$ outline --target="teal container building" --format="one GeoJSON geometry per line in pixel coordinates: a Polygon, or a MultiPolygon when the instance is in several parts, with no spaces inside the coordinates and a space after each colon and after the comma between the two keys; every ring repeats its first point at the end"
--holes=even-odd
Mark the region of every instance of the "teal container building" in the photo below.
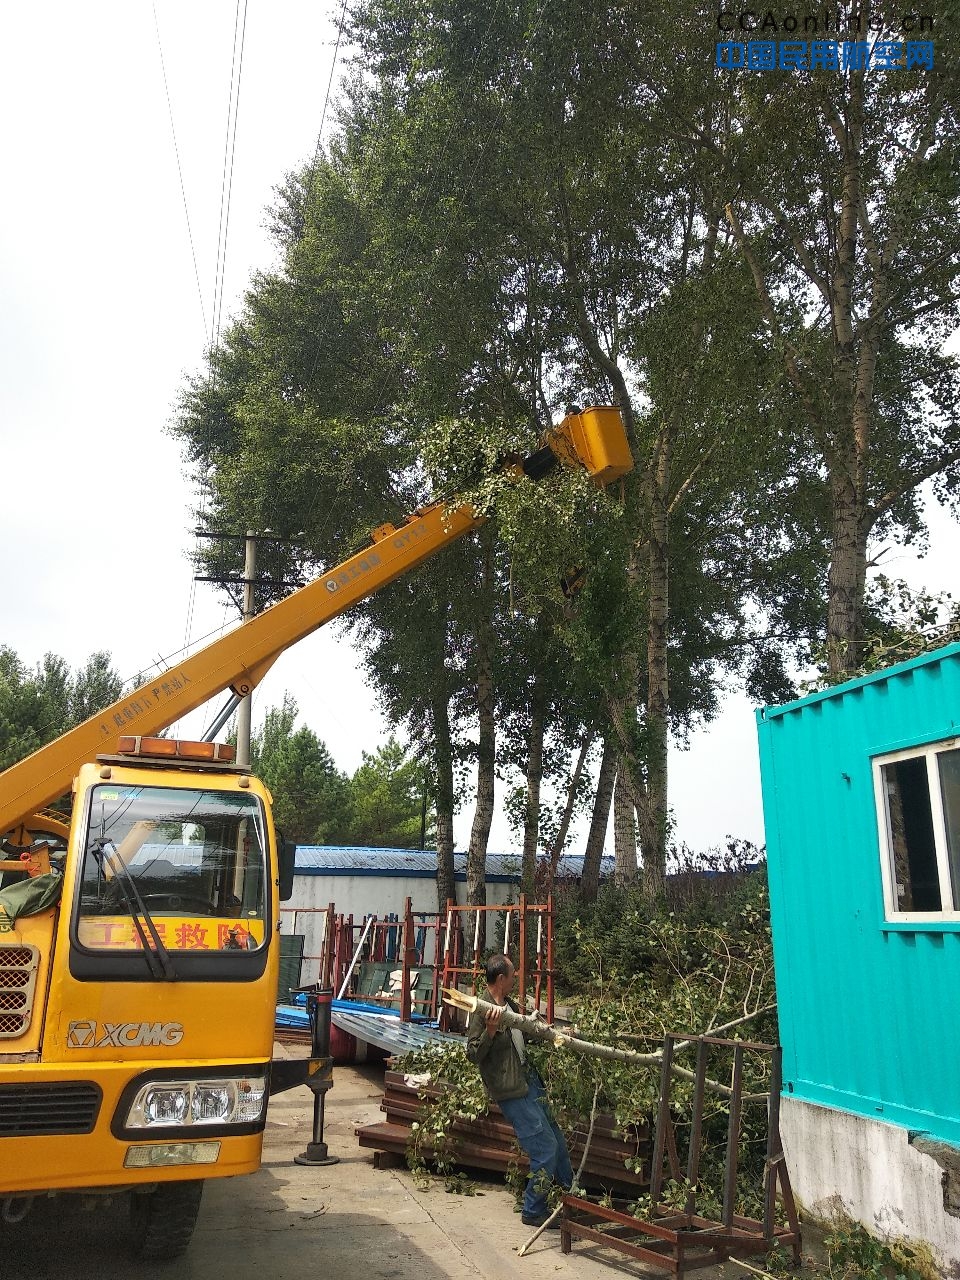
{"type": "Polygon", "coordinates": [[[784,1137],[794,1185],[808,1206],[834,1204],[883,1233],[926,1239],[947,1269],[960,1261],[960,643],[785,705],[761,708],[757,715],[783,1071],[784,1137]]]}

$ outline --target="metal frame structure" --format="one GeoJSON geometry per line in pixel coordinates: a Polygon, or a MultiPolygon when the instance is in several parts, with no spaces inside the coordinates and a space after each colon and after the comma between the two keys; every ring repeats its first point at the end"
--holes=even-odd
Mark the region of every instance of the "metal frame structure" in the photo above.
{"type": "MultiPolygon", "coordinates": [[[[529,902],[522,893],[517,903],[503,906],[460,906],[448,900],[444,935],[442,988],[458,987],[468,976],[471,994],[475,990],[485,967],[484,961],[487,918],[504,912],[504,954],[517,956],[518,999],[521,1009],[525,1009],[529,985],[536,1010],[546,1001],[546,1021],[554,1021],[554,939],[552,894],[541,904],[529,902]],[[531,948],[531,927],[536,920],[536,942],[531,948]],[[472,944],[468,949],[466,940],[472,916],[472,944]],[[469,952],[470,962],[465,962],[469,952]]],[[[440,1022],[451,1017],[450,1008],[441,1005],[440,1022]]]]}
{"type": "MultiPolygon", "coordinates": [[[[325,915],[323,940],[320,955],[303,957],[320,961],[319,983],[341,995],[360,997],[354,976],[362,963],[394,960],[401,971],[399,1002],[401,1020],[410,1021],[414,1012],[447,1027],[452,1013],[442,1003],[441,990],[445,987],[468,984],[472,993],[484,972],[484,945],[489,920],[503,915],[504,950],[516,958],[521,1006],[530,994],[537,1009],[543,1009],[547,1022],[554,1020],[554,941],[552,896],[544,903],[530,903],[523,894],[517,903],[493,906],[461,906],[450,900],[443,913],[414,912],[408,896],[402,918],[367,916],[360,920],[336,912],[333,902],[325,909],[296,908],[297,915],[306,912],[325,915]],[[424,968],[431,973],[429,992],[416,992],[413,975],[424,968]]],[[[398,993],[361,995],[365,1003],[397,1006],[398,993]]]]}
{"type": "Polygon", "coordinates": [[[780,1095],[782,1079],[781,1050],[778,1045],[667,1033],[664,1040],[660,1095],[651,1166],[650,1194],[651,1216],[645,1220],[573,1195],[564,1196],[561,1223],[561,1249],[569,1254],[574,1238],[592,1241],[681,1277],[687,1271],[724,1262],[727,1258],[768,1252],[776,1246],[791,1248],[795,1262],[800,1262],[800,1233],[797,1211],[785,1162],[779,1124],[780,1095]],[[697,1198],[703,1148],[704,1105],[708,1088],[707,1059],[712,1048],[732,1051],[731,1085],[725,1092],[729,1113],[724,1169],[722,1214],[718,1221],[698,1213],[697,1198]],[[744,1105],[767,1102],[768,1116],[762,1221],[736,1214],[739,1152],[744,1105]],[[673,1056],[680,1045],[696,1045],[696,1063],[686,1169],[681,1168],[671,1094],[673,1056]],[[770,1057],[770,1094],[745,1094],[743,1090],[744,1056],[751,1052],[770,1057]],[[683,1210],[662,1204],[666,1162],[671,1180],[687,1187],[683,1210]],[[786,1223],[777,1223],[778,1193],[786,1223]]]}

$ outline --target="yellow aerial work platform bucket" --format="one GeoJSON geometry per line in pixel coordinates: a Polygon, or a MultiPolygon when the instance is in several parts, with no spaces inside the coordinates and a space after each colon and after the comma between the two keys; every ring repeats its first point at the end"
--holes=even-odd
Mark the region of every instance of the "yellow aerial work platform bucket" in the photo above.
{"type": "Polygon", "coordinates": [[[622,418],[618,407],[587,407],[579,413],[569,414],[548,438],[553,451],[575,465],[579,461],[600,486],[606,486],[632,470],[633,463],[622,418]]]}

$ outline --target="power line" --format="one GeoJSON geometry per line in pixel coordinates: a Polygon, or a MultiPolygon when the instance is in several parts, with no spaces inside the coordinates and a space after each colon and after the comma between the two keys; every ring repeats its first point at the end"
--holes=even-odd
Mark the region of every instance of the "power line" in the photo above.
{"type": "Polygon", "coordinates": [[[230,169],[224,230],[220,296],[217,319],[217,339],[219,343],[224,288],[229,226],[232,203],[232,190],[240,96],[240,92],[245,44],[245,33],[247,9],[247,0],[244,0],[244,11],[240,50],[240,58],[237,75],[237,84],[234,108],[233,129],[231,141],[230,169]]]}
{"type": "Polygon", "coordinates": [[[142,669],[123,681],[124,687],[133,689],[141,686],[146,680],[147,673],[155,668],[162,673],[167,670],[172,662],[188,652],[191,648],[222,634],[226,627],[226,609],[224,609],[224,617],[219,626],[214,628],[190,643],[166,655],[159,655],[147,668],[142,669]]]}
{"type": "Polygon", "coordinates": [[[237,0],[234,30],[223,171],[221,190],[220,223],[218,233],[217,259],[210,342],[211,348],[215,348],[219,341],[228,229],[229,224],[237,127],[244,48],[247,10],[247,0],[243,0],[242,22],[240,12],[240,0],[237,0]],[[239,65],[238,60],[238,29],[239,33],[239,65]]]}
{"type": "MultiPolygon", "coordinates": [[[[240,93],[248,0],[244,0],[242,22],[240,15],[240,0],[237,0],[234,29],[224,158],[214,291],[209,338],[211,352],[219,342],[227,243],[229,227],[240,93]],[[238,28],[240,32],[239,51],[239,66],[237,62],[238,28]]],[[[184,635],[184,651],[188,648],[193,623],[197,585],[195,576],[191,581],[184,635]]],[[[204,483],[201,494],[201,512],[212,503],[208,478],[204,483]]],[[[204,328],[207,333],[205,314],[204,310],[204,328]]]]}
{"type": "MultiPolygon", "coordinates": [[[[318,130],[311,175],[311,184],[307,191],[304,204],[304,227],[307,222],[314,189],[316,171],[322,145],[323,134],[339,53],[344,31],[347,0],[342,0],[337,29],[337,33],[318,130]]],[[[222,308],[222,275],[220,263],[220,249],[218,243],[218,260],[217,275],[220,291],[220,302],[215,301],[214,308],[217,313],[216,332],[211,334],[211,349],[218,345],[220,331],[219,312],[222,308]]],[[[245,32],[247,0],[244,0],[243,31],[245,32]]],[[[231,72],[231,108],[233,103],[233,66],[231,72]]],[[[237,25],[235,21],[234,44],[234,62],[236,58],[236,33],[237,25]]],[[[222,188],[221,205],[221,228],[224,221],[222,188]]],[[[236,113],[233,118],[234,148],[236,133],[236,113]]],[[[315,374],[319,356],[317,352],[311,377],[315,374]]],[[[230,184],[232,190],[232,178],[233,160],[231,155],[230,168],[230,184]]],[[[241,67],[242,71],[243,41],[241,37],[241,67]]],[[[225,152],[224,171],[225,182],[227,161],[225,152]]],[[[230,114],[228,110],[228,138],[230,130],[230,114]]],[[[236,99],[239,104],[239,75],[236,99]]],[[[229,221],[229,196],[227,210],[227,224],[229,221]]],[[[192,591],[196,590],[196,579],[193,580],[192,591]]],[[[237,14],[239,20],[239,0],[237,14]]],[[[223,257],[226,251],[224,242],[223,257]]]]}
{"type": "Polygon", "coordinates": [[[154,0],[153,13],[166,99],[177,166],[190,247],[202,316],[204,333],[208,332],[200,277],[190,219],[180,154],[178,146],[171,99],[165,66],[156,5],[154,0]]]}
{"type": "MultiPolygon", "coordinates": [[[[156,4],[154,0],[152,8],[165,93],[176,160],[190,248],[202,317],[204,335],[208,333],[200,276],[190,218],[182,166],[177,139],[171,98],[165,65],[156,4]]],[[[184,649],[189,645],[195,608],[196,582],[192,579],[190,589],[184,635],[184,649]]]]}
{"type": "Polygon", "coordinates": [[[343,0],[340,13],[336,42],[323,104],[314,157],[314,169],[320,152],[323,133],[331,90],[343,33],[347,0],[343,0]]]}

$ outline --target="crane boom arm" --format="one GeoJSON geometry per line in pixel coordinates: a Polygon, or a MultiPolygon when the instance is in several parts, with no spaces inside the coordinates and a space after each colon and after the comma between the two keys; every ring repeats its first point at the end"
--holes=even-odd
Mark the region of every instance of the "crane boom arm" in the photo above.
{"type": "MultiPolygon", "coordinates": [[[[483,522],[469,506],[439,502],[420,510],[399,527],[385,525],[373,533],[373,544],[138,688],[0,774],[0,836],[67,792],[82,763],[115,751],[121,735],[149,736],[158,732],[228,688],[242,696],[250,692],[285,649],[414,568],[483,522]]],[[[547,449],[556,459],[581,465],[603,486],[633,466],[618,409],[594,408],[569,416],[548,436],[547,449]]],[[[536,468],[522,466],[534,479],[545,472],[539,451],[536,468]]]]}
{"type": "Polygon", "coordinates": [[[452,509],[438,503],[255,617],[139,687],[110,706],[0,774],[0,834],[67,792],[81,763],[114,750],[121,734],[153,735],[230,687],[241,696],[251,691],[285,649],[399,577],[481,522],[467,507],[452,509]]]}

